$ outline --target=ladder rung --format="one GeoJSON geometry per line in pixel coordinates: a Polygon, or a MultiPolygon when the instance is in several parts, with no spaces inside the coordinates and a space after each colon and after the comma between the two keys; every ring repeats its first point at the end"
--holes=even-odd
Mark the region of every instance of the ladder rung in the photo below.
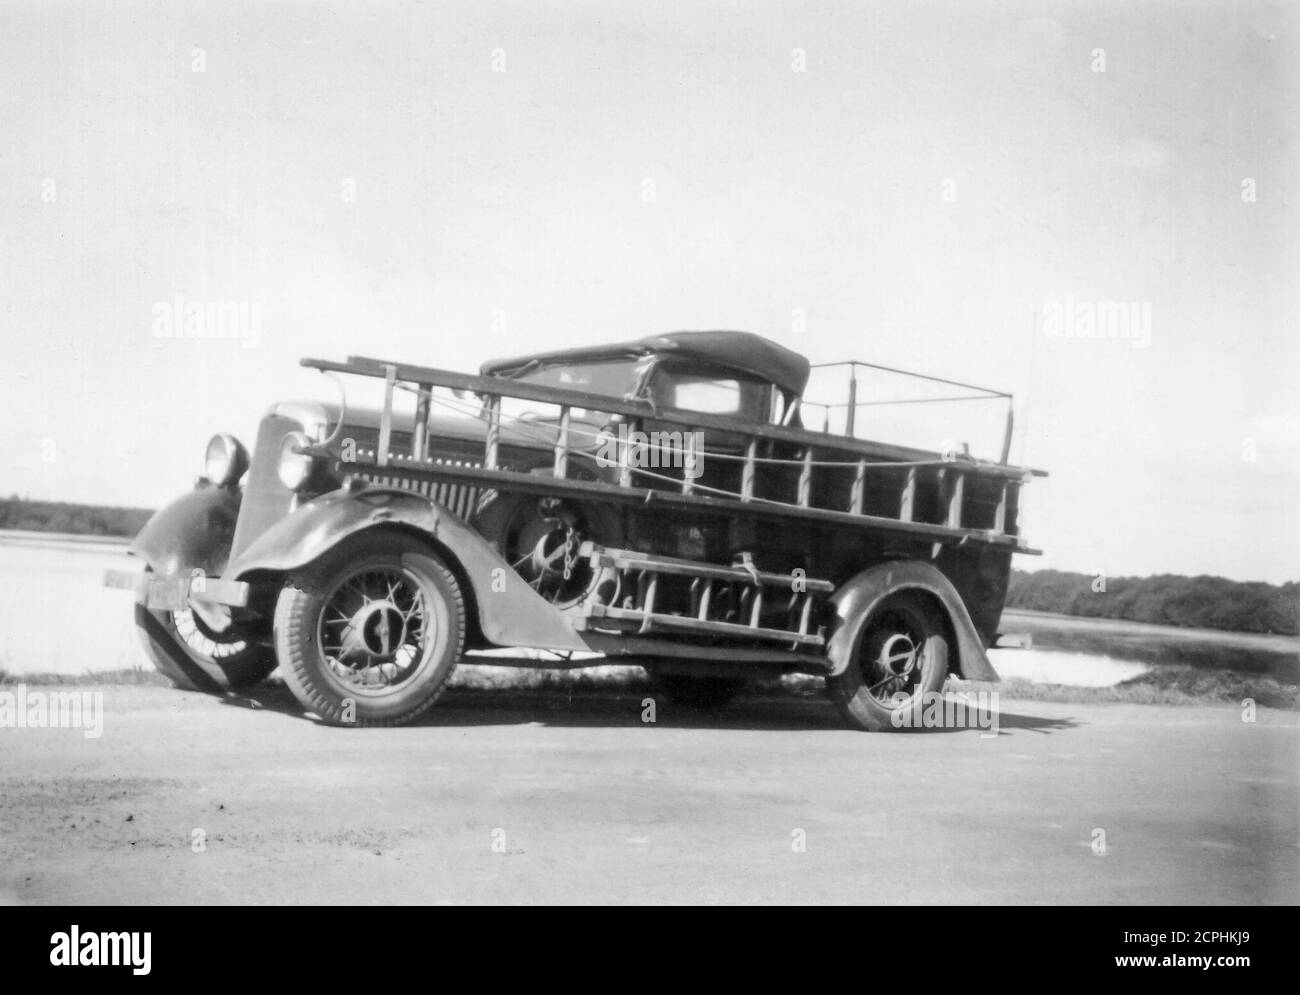
{"type": "Polygon", "coordinates": [[[760,571],[753,573],[745,569],[651,555],[629,550],[609,549],[584,543],[579,555],[589,558],[594,567],[611,566],[620,569],[627,569],[740,582],[756,582],[764,586],[789,586],[798,581],[806,591],[830,592],[835,588],[830,581],[812,578],[797,578],[792,575],[771,573],[760,571]]]}
{"type": "Polygon", "coordinates": [[[818,646],[825,645],[822,635],[759,627],[744,624],[700,619],[592,604],[587,609],[587,620],[607,621],[620,628],[635,628],[642,634],[654,631],[695,632],[818,646]]]}

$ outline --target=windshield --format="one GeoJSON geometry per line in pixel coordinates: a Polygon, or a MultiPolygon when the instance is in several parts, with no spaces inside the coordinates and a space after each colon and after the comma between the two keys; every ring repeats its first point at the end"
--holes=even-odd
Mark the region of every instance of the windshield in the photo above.
{"type": "MultiPolygon", "coordinates": [[[[569,362],[546,365],[532,365],[523,367],[521,373],[509,378],[524,383],[622,398],[629,396],[636,387],[640,374],[638,358],[630,358],[582,363],[569,362]]],[[[537,417],[537,403],[503,396],[501,410],[504,417],[537,417]]],[[[573,412],[580,417],[588,417],[599,412],[592,409],[573,408],[573,412]]]]}
{"type": "Polygon", "coordinates": [[[625,359],[586,363],[571,363],[542,366],[529,370],[515,378],[520,382],[572,390],[578,390],[620,398],[629,394],[637,384],[637,361],[631,358],[625,359]]]}

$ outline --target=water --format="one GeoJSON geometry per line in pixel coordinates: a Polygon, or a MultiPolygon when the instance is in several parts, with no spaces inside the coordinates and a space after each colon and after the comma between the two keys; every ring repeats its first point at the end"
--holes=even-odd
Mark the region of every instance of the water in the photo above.
{"type": "Polygon", "coordinates": [[[991,649],[988,657],[1001,678],[1008,679],[1024,679],[1034,683],[1067,685],[1085,687],[1108,687],[1141,675],[1152,669],[1149,664],[1099,655],[1037,649],[991,649]]]}
{"type": "Polygon", "coordinates": [[[43,673],[76,673],[149,666],[135,637],[131,593],[102,587],[104,570],[137,567],[137,562],[126,554],[126,542],[0,531],[0,670],[18,674],[43,673]]]}
{"type": "MultiPolygon", "coordinates": [[[[150,666],[138,644],[132,614],[131,593],[102,587],[102,576],[107,569],[135,569],[139,562],[128,556],[126,541],[49,534],[0,531],[0,670],[14,674],[91,672],[150,666]]],[[[1099,687],[1112,685],[1145,672],[1150,665],[1106,656],[1069,652],[1006,649],[989,651],[1000,676],[1037,682],[1099,687]]]]}

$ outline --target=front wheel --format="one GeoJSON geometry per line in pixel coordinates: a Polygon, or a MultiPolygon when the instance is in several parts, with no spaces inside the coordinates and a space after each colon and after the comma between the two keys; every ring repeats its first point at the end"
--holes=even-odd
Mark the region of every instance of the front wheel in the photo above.
{"type": "Polygon", "coordinates": [[[284,679],[302,705],[328,723],[339,725],[394,725],[409,721],[431,707],[446,685],[464,646],[465,605],[457,580],[444,564],[412,537],[383,532],[345,542],[323,558],[287,580],[276,603],[275,639],[284,679]]]}
{"type": "Polygon", "coordinates": [[[846,672],[827,681],[827,686],[846,719],[857,728],[869,731],[891,731],[922,726],[923,711],[931,696],[941,693],[948,674],[948,643],[943,615],[930,600],[914,592],[903,591],[885,598],[873,610],[863,626],[846,672]]]}

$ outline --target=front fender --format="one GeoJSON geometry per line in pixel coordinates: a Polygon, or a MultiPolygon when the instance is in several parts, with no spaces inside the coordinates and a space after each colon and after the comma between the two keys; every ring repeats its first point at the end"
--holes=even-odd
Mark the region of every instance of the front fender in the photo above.
{"type": "Polygon", "coordinates": [[[231,551],[235,526],[241,505],[241,495],[237,488],[206,486],[180,497],[155,513],[132,542],[130,551],[149,565],[155,573],[164,576],[188,575],[198,567],[208,576],[219,577],[224,573],[231,551]]]}
{"type": "Polygon", "coordinates": [[[981,639],[959,594],[950,581],[933,565],[916,559],[884,563],[861,572],[839,588],[831,597],[839,622],[826,650],[832,664],[831,675],[842,675],[849,665],[863,627],[881,600],[902,590],[918,590],[928,593],[942,605],[951,624],[956,644],[956,673],[965,680],[996,681],[1000,679],[989,661],[981,639]]]}
{"type": "Polygon", "coordinates": [[[433,543],[470,584],[478,610],[478,625],[485,638],[496,645],[582,651],[588,648],[558,612],[526,584],[482,536],[443,507],[418,494],[396,488],[369,487],[359,490],[340,489],[312,500],[277,522],[230,563],[225,579],[238,580],[260,571],[284,574],[308,565],[346,538],[369,529],[395,526],[412,530],[433,543]]]}

